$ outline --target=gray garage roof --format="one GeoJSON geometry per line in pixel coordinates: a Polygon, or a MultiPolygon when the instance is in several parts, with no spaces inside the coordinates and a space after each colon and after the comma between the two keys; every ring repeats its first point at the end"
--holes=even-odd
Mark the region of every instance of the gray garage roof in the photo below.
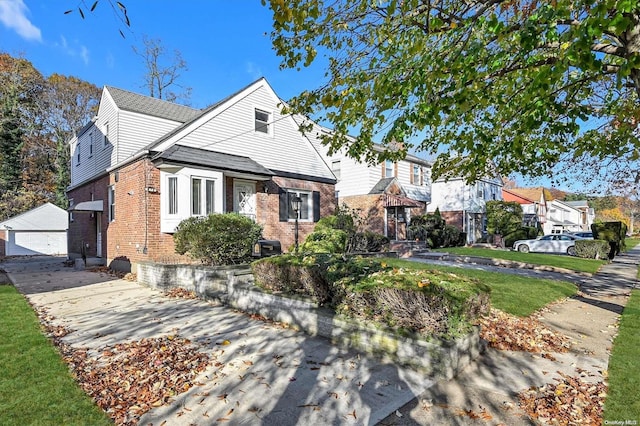
{"type": "Polygon", "coordinates": [[[7,229],[17,231],[64,231],[68,229],[68,214],[65,210],[50,203],[47,203],[33,209],[8,219],[0,223],[0,229],[7,229]]]}
{"type": "Polygon", "coordinates": [[[157,164],[167,163],[174,164],[181,164],[199,167],[207,167],[222,170],[239,172],[265,176],[273,176],[274,173],[260,164],[250,158],[207,150],[177,145],[175,145],[153,157],[153,161],[157,164]]]}

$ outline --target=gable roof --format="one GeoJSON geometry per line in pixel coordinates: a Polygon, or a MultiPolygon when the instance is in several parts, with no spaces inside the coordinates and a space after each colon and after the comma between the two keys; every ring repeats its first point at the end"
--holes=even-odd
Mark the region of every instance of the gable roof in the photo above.
{"type": "Polygon", "coordinates": [[[507,190],[514,194],[527,199],[537,202],[541,199],[542,194],[544,201],[549,201],[553,200],[553,196],[549,190],[543,187],[537,187],[533,188],[512,188],[507,190]]]}
{"type": "Polygon", "coordinates": [[[66,211],[51,203],[47,203],[6,220],[0,223],[0,228],[5,229],[24,231],[62,231],[68,229],[68,215],[66,211]]]}
{"type": "Polygon", "coordinates": [[[374,187],[370,190],[369,194],[383,194],[387,192],[390,187],[394,184],[402,191],[402,195],[404,195],[404,191],[398,181],[396,177],[391,177],[387,178],[383,178],[378,181],[374,187]]]}
{"type": "Polygon", "coordinates": [[[201,110],[155,98],[131,92],[111,86],[104,86],[108,92],[118,108],[124,110],[134,112],[166,119],[183,123],[202,113],[201,110]]]}
{"type": "Polygon", "coordinates": [[[250,158],[224,153],[178,145],[174,145],[166,150],[157,154],[152,159],[156,164],[165,162],[201,166],[207,166],[223,170],[238,171],[269,177],[274,175],[274,173],[250,158]]]}

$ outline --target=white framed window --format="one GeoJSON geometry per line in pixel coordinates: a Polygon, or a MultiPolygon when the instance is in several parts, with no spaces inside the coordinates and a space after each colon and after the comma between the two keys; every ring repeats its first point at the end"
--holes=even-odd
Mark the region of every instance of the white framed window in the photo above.
{"type": "Polygon", "coordinates": [[[271,114],[267,111],[256,108],[254,112],[254,131],[266,134],[271,134],[271,114]]]}
{"type": "Polygon", "coordinates": [[[287,193],[288,197],[288,216],[289,220],[295,220],[296,216],[296,213],[293,207],[293,201],[296,196],[301,199],[299,214],[298,220],[303,221],[310,221],[312,216],[311,212],[312,206],[311,200],[312,202],[311,192],[297,192],[291,191],[287,193]]]}
{"type": "Polygon", "coordinates": [[[333,160],[331,164],[332,170],[333,173],[338,181],[341,177],[341,160],[333,160]]]}
{"type": "Polygon", "coordinates": [[[109,218],[108,216],[109,222],[113,222],[115,219],[115,189],[113,185],[111,185],[108,189],[108,194],[109,218]]]}
{"type": "Polygon", "coordinates": [[[109,133],[110,127],[108,122],[106,122],[103,127],[103,137],[102,142],[103,140],[102,147],[105,148],[109,145],[110,141],[109,137],[110,137],[109,133]]]}
{"type": "Polygon", "coordinates": [[[385,176],[383,177],[393,177],[394,175],[394,163],[390,160],[386,160],[385,163],[385,176]]]}
{"type": "Polygon", "coordinates": [[[197,177],[191,177],[191,214],[195,216],[204,215],[208,215],[214,212],[215,206],[215,180],[208,179],[197,177]]]}
{"type": "Polygon", "coordinates": [[[89,154],[88,152],[89,158],[91,158],[93,154],[94,137],[94,133],[92,130],[89,135],[89,154]]]}
{"type": "Polygon", "coordinates": [[[480,198],[484,198],[484,183],[482,182],[477,182],[476,185],[476,189],[477,197],[480,198]]]}
{"type": "Polygon", "coordinates": [[[168,185],[167,198],[168,196],[167,203],[168,209],[167,211],[169,215],[174,215],[178,214],[178,177],[174,176],[170,176],[167,181],[168,185]]]}
{"type": "Polygon", "coordinates": [[[81,145],[79,142],[76,147],[76,165],[78,165],[80,164],[81,156],[81,145]]]}
{"type": "Polygon", "coordinates": [[[421,168],[419,165],[415,164],[412,167],[412,183],[415,185],[420,185],[422,184],[421,179],[422,174],[421,172],[421,168]]]}

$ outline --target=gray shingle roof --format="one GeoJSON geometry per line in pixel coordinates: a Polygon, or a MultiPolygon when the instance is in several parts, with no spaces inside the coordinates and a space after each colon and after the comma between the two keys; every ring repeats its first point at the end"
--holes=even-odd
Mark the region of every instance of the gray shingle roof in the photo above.
{"type": "Polygon", "coordinates": [[[200,114],[201,110],[177,104],[163,100],[131,92],[111,86],[106,86],[114,101],[120,109],[135,112],[167,119],[183,123],[200,114]]]}
{"type": "Polygon", "coordinates": [[[370,190],[369,194],[383,194],[396,179],[395,177],[390,177],[388,178],[383,178],[370,190]]]}
{"type": "Polygon", "coordinates": [[[162,161],[173,162],[181,164],[193,165],[209,167],[221,170],[238,171],[250,173],[265,176],[273,176],[274,173],[260,164],[250,158],[218,152],[178,145],[175,145],[153,157],[153,161],[162,161]]]}

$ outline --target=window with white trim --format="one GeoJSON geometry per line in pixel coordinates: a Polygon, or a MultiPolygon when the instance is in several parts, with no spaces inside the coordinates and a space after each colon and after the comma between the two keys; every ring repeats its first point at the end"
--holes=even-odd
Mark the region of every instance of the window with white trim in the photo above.
{"type": "Polygon", "coordinates": [[[296,212],[293,208],[293,201],[296,196],[300,197],[301,200],[299,214],[299,220],[304,221],[310,220],[311,216],[310,212],[311,208],[311,194],[308,192],[288,192],[288,218],[291,220],[295,220],[296,216],[296,212]]]}
{"type": "Polygon", "coordinates": [[[81,156],[81,144],[79,143],[77,143],[76,148],[76,165],[78,165],[80,164],[81,156]]]}
{"type": "Polygon", "coordinates": [[[191,214],[195,216],[202,215],[208,215],[214,212],[215,204],[215,180],[208,179],[197,177],[192,177],[191,182],[191,214]]]}
{"type": "Polygon", "coordinates": [[[89,135],[89,158],[91,158],[93,154],[94,137],[94,133],[92,130],[89,135]]]}
{"type": "Polygon", "coordinates": [[[173,215],[178,214],[178,178],[175,176],[169,176],[168,179],[168,204],[167,202],[168,208],[168,214],[173,215]]]}
{"type": "Polygon", "coordinates": [[[108,146],[109,142],[109,131],[110,129],[109,124],[110,123],[106,122],[103,127],[103,145],[102,143],[103,148],[106,148],[108,146]]]}
{"type": "Polygon", "coordinates": [[[111,222],[115,220],[115,189],[113,185],[110,185],[108,189],[108,193],[109,219],[108,217],[110,223],[111,222]]]}
{"type": "Polygon", "coordinates": [[[341,160],[333,160],[331,165],[333,173],[338,181],[341,177],[341,160]]]}
{"type": "Polygon", "coordinates": [[[254,115],[255,123],[254,127],[255,131],[267,134],[271,133],[270,132],[270,121],[271,115],[269,112],[256,108],[254,115]]]}
{"type": "Polygon", "coordinates": [[[415,163],[412,167],[412,183],[415,185],[421,185],[421,177],[422,175],[420,166],[416,164],[415,163]]]}
{"type": "Polygon", "coordinates": [[[383,177],[393,177],[394,175],[394,163],[390,160],[386,160],[385,163],[385,176],[383,177]]]}

